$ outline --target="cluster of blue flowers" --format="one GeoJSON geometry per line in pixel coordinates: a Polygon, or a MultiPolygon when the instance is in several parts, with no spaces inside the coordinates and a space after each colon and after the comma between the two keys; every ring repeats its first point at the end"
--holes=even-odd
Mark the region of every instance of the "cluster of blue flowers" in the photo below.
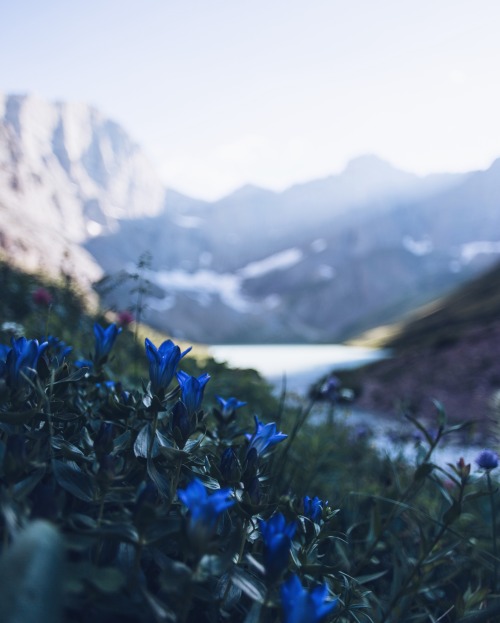
{"type": "MultiPolygon", "coordinates": [[[[217,542],[222,518],[236,506],[244,516],[256,515],[260,533],[260,552],[264,579],[267,585],[277,591],[281,582],[281,605],[284,623],[320,622],[337,607],[337,600],[329,598],[327,586],[316,586],[309,590],[302,585],[297,575],[288,575],[291,552],[298,525],[296,521],[287,521],[284,514],[276,509],[269,516],[262,488],[270,476],[266,472],[267,456],[288,436],[277,429],[276,422],[264,423],[254,416],[255,431],[243,435],[244,443],[231,443],[221,451],[219,469],[221,482],[205,481],[201,467],[198,474],[173,490],[183,511],[184,532],[194,559],[199,559],[217,542]],[[265,511],[263,519],[259,511],[265,511]]],[[[199,425],[205,388],[210,379],[208,372],[195,377],[177,368],[191,347],[183,351],[168,339],[158,347],[146,338],[145,353],[149,366],[149,382],[144,398],[149,397],[149,412],[156,418],[160,411],[169,412],[168,428],[148,429],[149,423],[138,433],[134,448],[138,457],[146,458],[151,481],[145,483],[137,500],[137,513],[155,498],[158,481],[152,462],[161,453],[154,445],[157,437],[161,443],[158,447],[176,460],[183,461],[182,450],[199,425]],[[146,429],[153,431],[145,450],[141,448],[141,434],[149,435],[146,429]],[[170,431],[174,446],[164,434],[170,431]],[[170,386],[175,380],[178,385],[171,391],[170,386]]],[[[63,342],[52,336],[42,343],[21,337],[12,339],[11,347],[0,346],[0,376],[14,399],[22,389],[24,398],[33,392],[41,359],[45,357],[47,365],[60,366],[73,350],[63,342]]],[[[106,329],[96,322],[94,326],[95,347],[90,359],[75,362],[75,368],[89,368],[82,376],[93,382],[94,394],[104,399],[113,398],[112,404],[131,404],[131,393],[123,390],[120,383],[107,379],[103,366],[107,363],[116,340],[122,329],[111,323],[106,329]]],[[[115,440],[118,434],[117,423],[100,418],[94,426],[92,448],[97,462],[96,477],[104,492],[113,479],[118,463],[115,453],[115,440]]],[[[10,435],[6,445],[6,468],[12,478],[19,472],[19,466],[25,463],[26,445],[23,435],[10,435]]],[[[226,398],[216,395],[219,409],[214,409],[222,431],[229,431],[238,411],[247,404],[235,397],[226,398]]],[[[303,516],[313,522],[320,523],[325,505],[319,498],[304,497],[303,502],[303,516]]]]}

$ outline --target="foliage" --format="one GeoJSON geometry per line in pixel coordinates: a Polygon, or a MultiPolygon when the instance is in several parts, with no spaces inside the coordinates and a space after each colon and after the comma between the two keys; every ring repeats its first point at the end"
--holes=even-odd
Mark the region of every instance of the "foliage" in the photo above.
{"type": "MultiPolygon", "coordinates": [[[[280,401],[269,395],[269,388],[251,372],[233,372],[207,359],[206,366],[171,341],[152,339],[141,346],[141,361],[137,367],[135,334],[80,312],[82,341],[70,351],[70,338],[46,340],[47,331],[32,331],[39,341],[13,335],[0,351],[0,605],[5,621],[132,622],[222,622],[260,623],[351,622],[498,621],[498,581],[496,452],[483,453],[474,468],[459,458],[445,468],[435,465],[432,455],[443,439],[460,431],[461,425],[449,425],[443,408],[438,403],[432,431],[408,414],[422,439],[416,466],[378,455],[370,446],[369,438],[344,425],[338,415],[340,392],[312,396],[308,404],[285,397],[280,401]]],[[[49,305],[56,305],[59,294],[54,290],[49,305]]]]}

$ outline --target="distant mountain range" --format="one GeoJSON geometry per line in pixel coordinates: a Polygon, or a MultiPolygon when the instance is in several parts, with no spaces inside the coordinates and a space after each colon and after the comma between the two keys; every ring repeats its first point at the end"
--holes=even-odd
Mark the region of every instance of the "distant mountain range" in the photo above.
{"type": "Polygon", "coordinates": [[[50,272],[71,271],[84,286],[96,281],[107,305],[123,308],[134,303],[136,295],[129,292],[138,283],[126,278],[127,273],[135,273],[137,261],[147,251],[152,261],[141,273],[150,284],[145,298],[147,322],[176,336],[200,342],[336,342],[376,325],[387,322],[449,290],[489,267],[500,255],[500,161],[495,161],[488,171],[421,177],[399,170],[375,156],[363,156],[350,162],[342,173],[291,187],[280,194],[249,185],[214,203],[196,200],[164,188],[148,159],[122,128],[86,105],[47,102],[31,96],[0,96],[0,250],[12,261],[27,268],[42,267],[50,272]]]}

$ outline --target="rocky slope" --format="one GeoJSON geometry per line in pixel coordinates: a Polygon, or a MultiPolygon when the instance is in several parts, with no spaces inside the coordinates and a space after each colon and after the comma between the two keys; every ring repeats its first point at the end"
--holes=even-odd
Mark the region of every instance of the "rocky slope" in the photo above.
{"type": "Polygon", "coordinates": [[[397,418],[406,410],[432,422],[437,411],[432,400],[438,400],[443,406],[450,420],[456,422],[473,421],[476,430],[486,442],[500,433],[500,295],[500,264],[479,278],[463,286],[451,295],[420,311],[410,320],[403,324],[385,344],[392,350],[392,358],[372,364],[344,377],[346,382],[354,385],[358,393],[356,408],[397,418]]]}
{"type": "Polygon", "coordinates": [[[103,275],[103,268],[82,246],[88,238],[117,230],[120,220],[154,215],[162,212],[165,191],[153,169],[137,145],[133,143],[119,125],[107,119],[96,110],[83,104],[50,103],[33,96],[8,96],[0,95],[0,246],[3,256],[23,268],[30,270],[40,268],[51,274],[71,270],[82,285],[88,285],[103,275]]]}

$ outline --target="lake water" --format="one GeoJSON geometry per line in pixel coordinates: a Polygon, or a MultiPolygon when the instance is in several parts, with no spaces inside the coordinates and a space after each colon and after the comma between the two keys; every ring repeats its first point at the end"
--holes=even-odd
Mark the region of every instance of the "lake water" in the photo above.
{"type": "Polygon", "coordinates": [[[256,370],[279,389],[285,377],[288,390],[301,393],[305,392],[310,385],[329,372],[336,369],[343,369],[355,367],[387,356],[387,352],[379,349],[334,344],[328,345],[294,345],[263,345],[216,345],[208,347],[209,352],[218,362],[227,362],[231,367],[240,368],[250,368],[256,370]]]}
{"type": "MultiPolygon", "coordinates": [[[[337,369],[352,368],[387,357],[389,353],[383,350],[334,344],[330,345],[264,345],[216,345],[208,347],[209,352],[218,362],[225,362],[232,367],[245,369],[250,368],[257,370],[261,375],[275,386],[277,393],[281,390],[285,377],[287,391],[305,395],[309,386],[328,373],[337,369]]],[[[363,427],[368,431],[373,444],[379,451],[391,454],[402,452],[410,462],[415,460],[417,450],[411,435],[415,430],[411,424],[402,418],[394,419],[357,411],[354,404],[354,409],[339,409],[337,416],[356,429],[363,427]],[[395,443],[396,437],[402,440],[395,443]]],[[[434,460],[444,467],[448,462],[455,463],[461,456],[468,462],[473,462],[481,448],[474,444],[449,443],[442,446],[436,453],[434,460]]],[[[325,411],[320,409],[311,414],[312,418],[325,418],[325,411]]]]}

